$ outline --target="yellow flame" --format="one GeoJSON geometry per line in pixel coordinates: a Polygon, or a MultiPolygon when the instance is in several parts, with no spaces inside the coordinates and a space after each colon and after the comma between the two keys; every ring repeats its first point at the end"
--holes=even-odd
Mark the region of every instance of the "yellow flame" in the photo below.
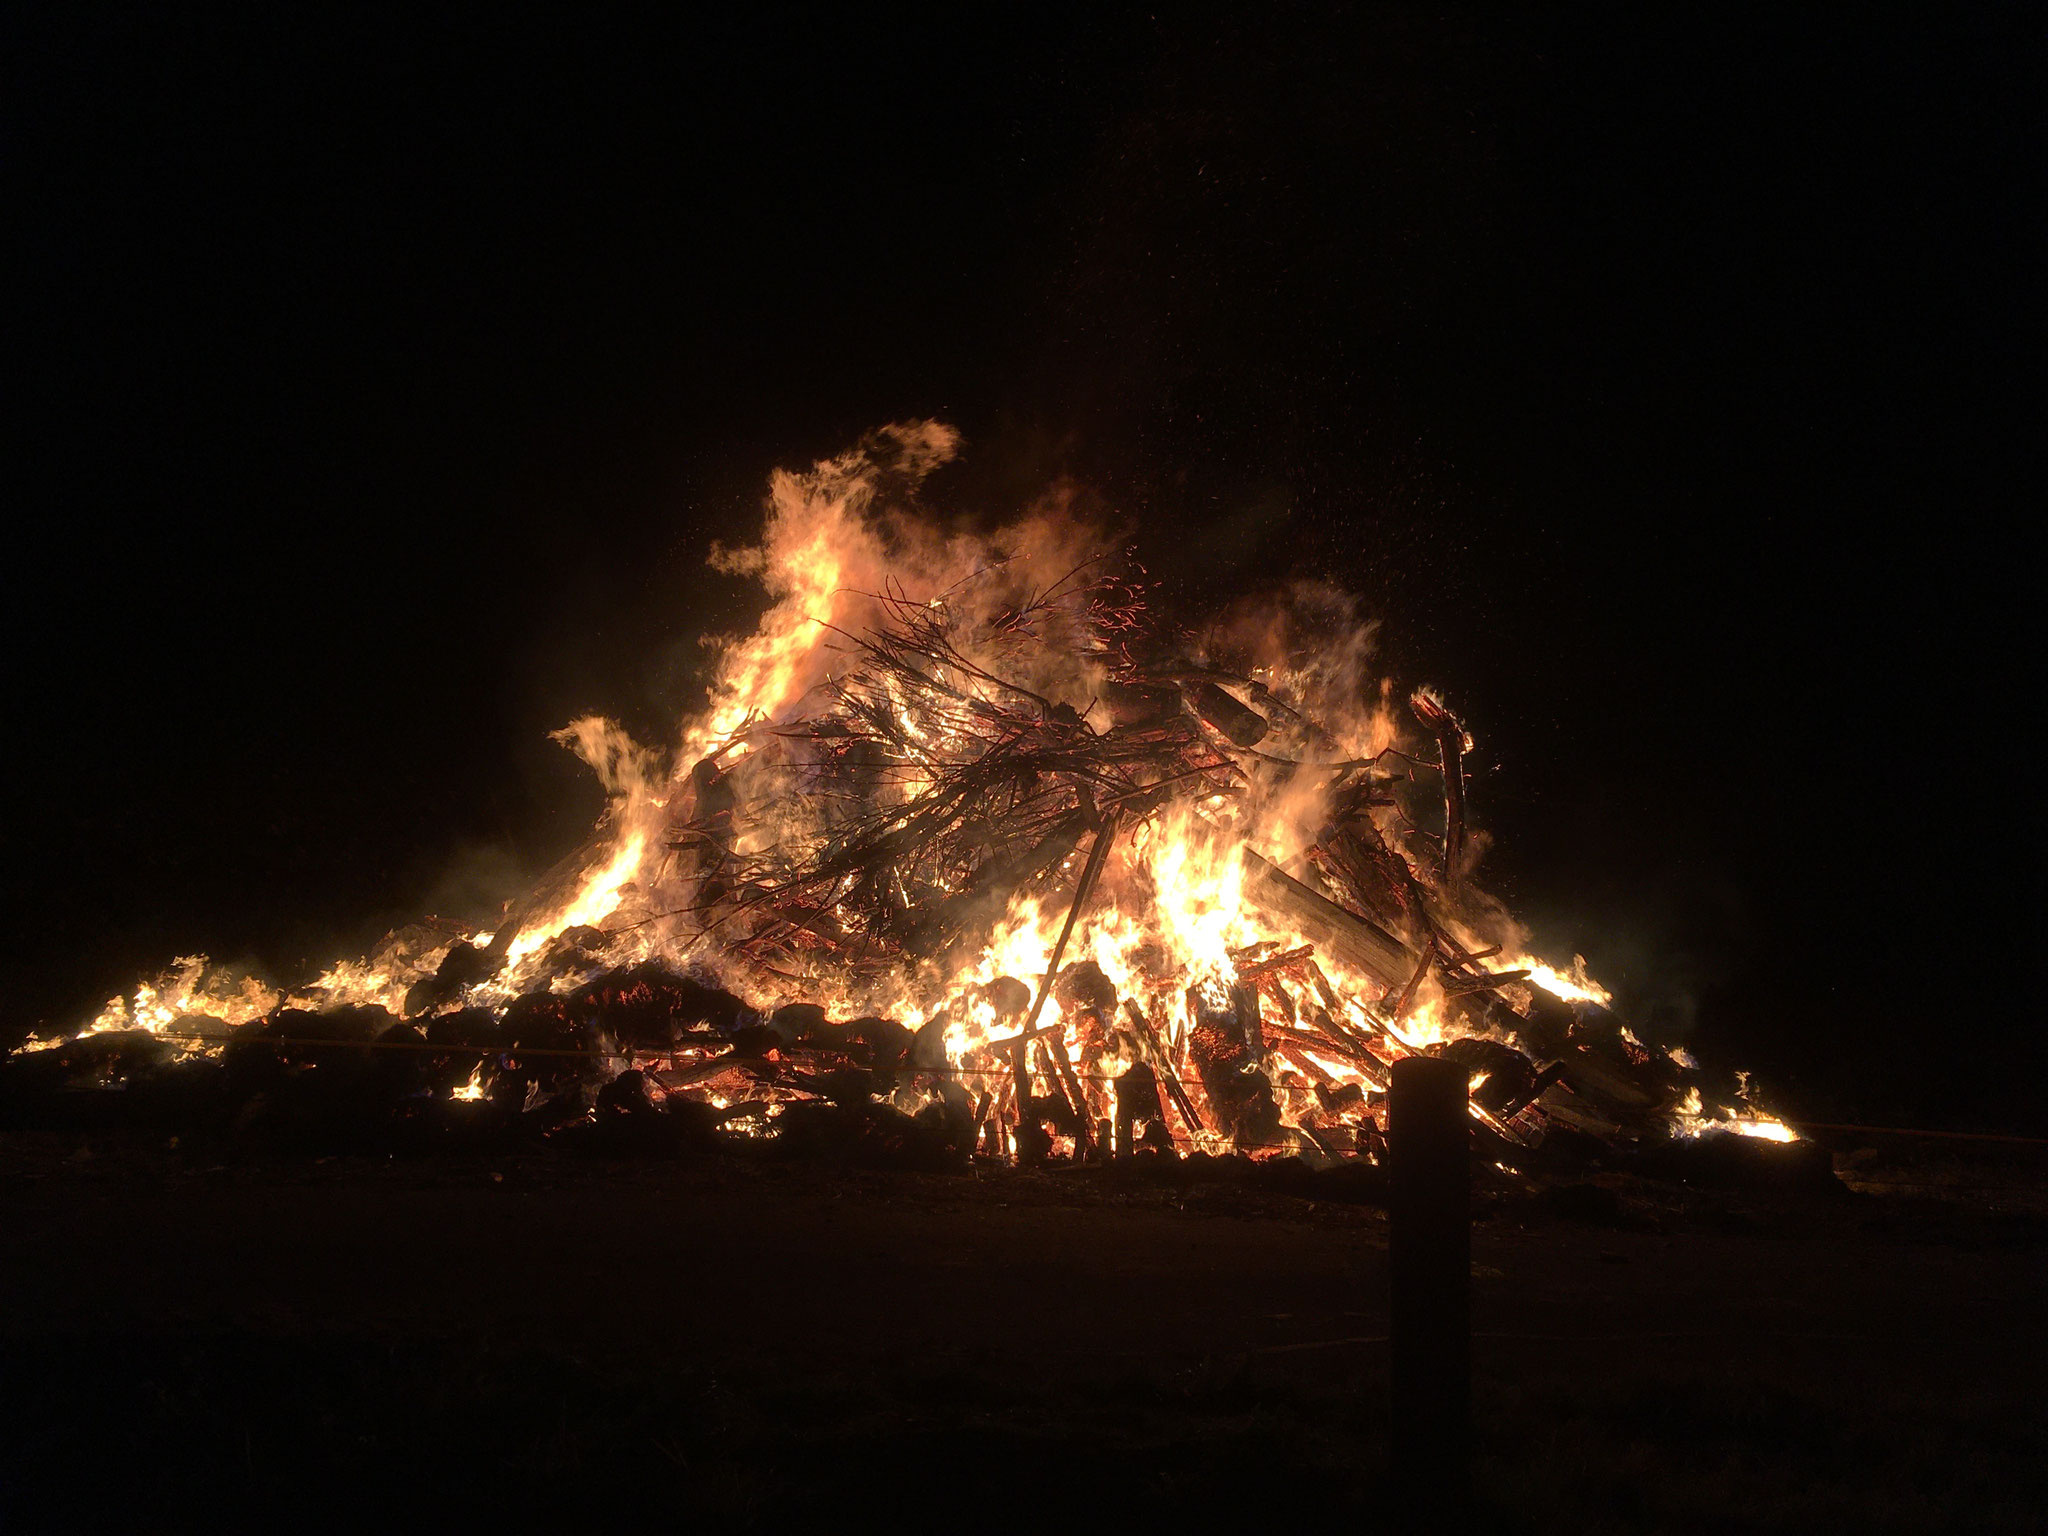
{"type": "Polygon", "coordinates": [[[565,906],[541,922],[524,928],[507,947],[507,962],[514,965],[535,952],[567,928],[598,925],[618,907],[625,885],[638,871],[647,840],[645,833],[635,832],[627,835],[604,866],[590,875],[576,895],[565,906]]]}
{"type": "Polygon", "coordinates": [[[1496,963],[1503,969],[1520,969],[1529,972],[1527,980],[1564,1001],[1592,1003],[1604,1007],[1612,1007],[1613,999],[1611,992],[1586,974],[1584,958],[1576,956],[1571,972],[1561,972],[1546,963],[1529,956],[1512,956],[1496,963]]]}
{"type": "Polygon", "coordinates": [[[1689,1088],[1684,1099],[1672,1112],[1674,1125],[1684,1136],[1695,1137],[1714,1130],[1781,1143],[1797,1142],[1802,1139],[1792,1127],[1775,1117],[1752,1110],[1748,1114],[1718,1118],[1705,1115],[1699,1089],[1689,1088]]]}

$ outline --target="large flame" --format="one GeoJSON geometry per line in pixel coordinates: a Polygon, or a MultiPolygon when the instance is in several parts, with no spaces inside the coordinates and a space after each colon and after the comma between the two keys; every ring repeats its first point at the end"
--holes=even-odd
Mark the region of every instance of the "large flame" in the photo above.
{"type": "MultiPolygon", "coordinates": [[[[1187,641],[1189,681],[1216,717],[1297,722],[1297,758],[1253,753],[1260,773],[1221,778],[1205,793],[1158,796],[1120,829],[1112,818],[1095,889],[1077,893],[1091,840],[1078,832],[1041,881],[1014,894],[970,946],[892,968],[761,962],[736,940],[730,869],[789,845],[820,846],[858,808],[806,791],[797,728],[815,731],[860,639],[929,613],[964,647],[927,690],[887,673],[868,697],[901,748],[873,774],[865,805],[901,803],[944,768],[984,751],[973,722],[1027,698],[1039,724],[1060,720],[1092,739],[1111,726],[1109,661],[1063,583],[1118,556],[1112,542],[1054,498],[995,531],[973,535],[916,509],[920,484],[958,449],[953,429],[927,422],[892,426],[807,473],[775,473],[759,542],[712,552],[717,570],[757,581],[767,606],[752,634],[716,640],[716,676],[704,708],[679,724],[670,750],[642,746],[604,719],[579,720],[559,734],[595,770],[611,799],[595,837],[552,886],[512,909],[496,935],[404,930],[370,958],[340,962],[291,995],[212,970],[197,956],[108,1006],[89,1028],[184,1035],[195,1018],[232,1030],[286,1002],[432,1008],[570,986],[601,966],[654,957],[725,983],[764,1011],[786,1002],[820,1003],[832,1013],[943,1021],[944,1069],[982,1093],[981,1112],[999,1117],[1019,1058],[1017,1008],[990,1000],[1002,977],[1036,992],[1055,963],[1091,962],[1122,1002],[1114,1020],[1052,995],[1035,998],[1043,1063],[1098,1116],[1110,1112],[1113,1081],[1141,1060],[1169,1076],[1208,1128],[1175,1127],[1183,1143],[1214,1141],[1217,1092],[1270,1096],[1284,1144],[1313,1151],[1344,1126],[1362,1127],[1392,1058],[1501,1030],[1459,987],[1600,1010],[1614,1001],[1578,960],[1564,970],[1530,954],[1528,937],[1497,904],[1464,883],[1470,847],[1444,881],[1446,968],[1423,959],[1411,977],[1362,970],[1247,895],[1247,850],[1291,878],[1312,873],[1346,768],[1391,760],[1384,795],[1363,800],[1387,849],[1394,894],[1425,879],[1430,835],[1408,813],[1435,743],[1445,758],[1470,743],[1436,695],[1418,690],[1416,711],[1456,739],[1419,732],[1373,669],[1373,628],[1340,593],[1310,585],[1240,602],[1187,641]],[[1188,1066],[1205,1017],[1232,1012],[1256,1032],[1266,1009],[1270,1048],[1231,1079],[1188,1066]],[[420,992],[462,941],[495,955],[496,973],[452,990],[420,992]],[[562,947],[595,931],[602,955],[562,947]]],[[[1696,1087],[1669,1108],[1670,1127],[1790,1138],[1789,1127],[1752,1109],[1709,1114],[1696,1087]]],[[[457,1096],[482,1094],[474,1073],[457,1096]]]]}

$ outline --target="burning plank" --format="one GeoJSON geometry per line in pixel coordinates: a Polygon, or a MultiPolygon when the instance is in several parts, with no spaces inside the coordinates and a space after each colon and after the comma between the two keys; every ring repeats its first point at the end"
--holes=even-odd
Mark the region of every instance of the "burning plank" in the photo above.
{"type": "Polygon", "coordinates": [[[1404,986],[1415,971],[1417,958],[1413,950],[1378,925],[1347,910],[1301,883],[1247,846],[1242,850],[1245,899],[1266,913],[1279,927],[1302,934],[1323,954],[1392,988],[1404,986]]]}

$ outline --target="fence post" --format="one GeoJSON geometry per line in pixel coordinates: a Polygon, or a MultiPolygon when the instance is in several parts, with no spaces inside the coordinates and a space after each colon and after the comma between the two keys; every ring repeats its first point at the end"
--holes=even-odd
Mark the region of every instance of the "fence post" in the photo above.
{"type": "Polygon", "coordinates": [[[1470,1263],[1468,1075],[1462,1065],[1415,1055],[1392,1063],[1388,1121],[1391,1437],[1393,1492],[1412,1512],[1428,1508],[1444,1514],[1463,1507],[1469,1491],[1470,1387],[1470,1263]]]}

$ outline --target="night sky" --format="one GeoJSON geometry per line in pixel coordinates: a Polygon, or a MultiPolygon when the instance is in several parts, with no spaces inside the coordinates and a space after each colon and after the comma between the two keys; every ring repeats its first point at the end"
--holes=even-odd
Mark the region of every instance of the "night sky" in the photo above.
{"type": "Polygon", "coordinates": [[[1816,1117],[2026,1130],[2044,1124],[2032,718],[2034,450],[2044,396],[2042,27],[2022,6],[1843,9],[1826,25],[1779,8],[1157,8],[686,18],[653,32],[583,18],[316,22],[297,6],[214,20],[42,7],[7,46],[11,768],[0,1033],[83,1020],[107,994],[192,949],[292,974],[427,908],[486,910],[576,842],[601,806],[597,787],[546,731],[597,710],[655,737],[702,693],[701,633],[746,623],[745,593],[702,568],[711,541],[752,535],[768,470],[810,463],[885,421],[939,414],[969,442],[934,496],[993,513],[1070,474],[1135,523],[1147,564],[1187,604],[1302,573],[1349,585],[1383,618],[1387,666],[1445,689],[1480,739],[1476,811],[1499,838],[1486,872],[1562,960],[1579,950],[1652,1028],[1757,1073],[1785,1108],[1816,1117]]]}

